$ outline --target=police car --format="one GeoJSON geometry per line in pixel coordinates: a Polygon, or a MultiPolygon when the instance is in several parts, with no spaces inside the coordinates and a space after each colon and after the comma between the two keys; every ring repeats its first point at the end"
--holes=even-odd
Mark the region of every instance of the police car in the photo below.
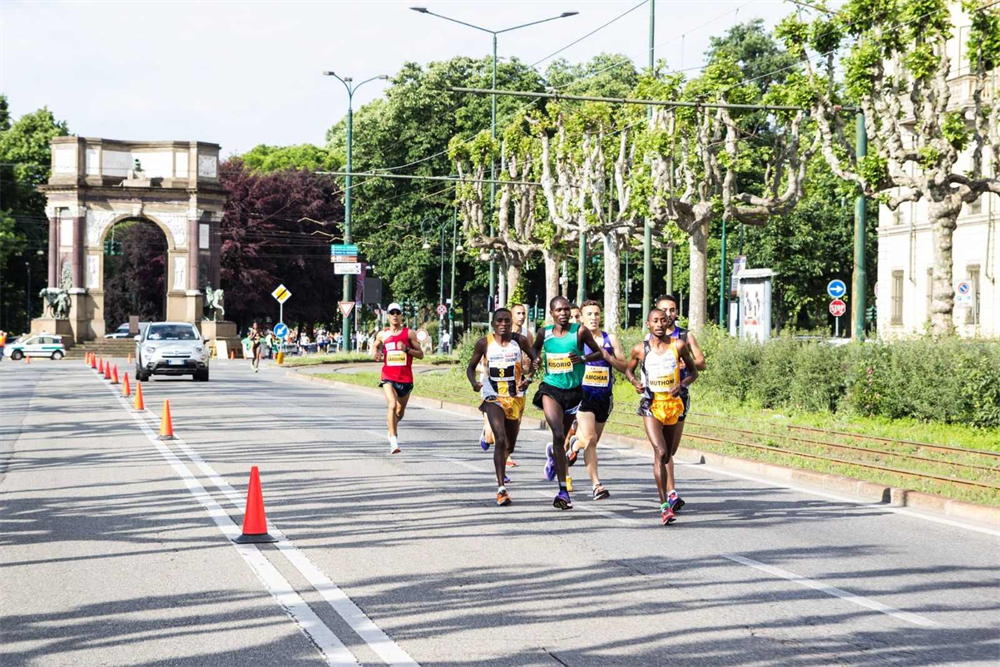
{"type": "Polygon", "coordinates": [[[17,341],[6,345],[3,352],[4,356],[16,360],[22,360],[25,356],[38,357],[48,357],[54,360],[63,359],[66,351],[62,341],[62,336],[51,334],[43,333],[33,336],[23,337],[17,341]]]}

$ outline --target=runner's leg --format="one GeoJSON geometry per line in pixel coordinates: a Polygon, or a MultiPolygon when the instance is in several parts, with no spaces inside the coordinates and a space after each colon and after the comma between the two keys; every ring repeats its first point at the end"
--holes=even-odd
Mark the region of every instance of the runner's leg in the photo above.
{"type": "Polygon", "coordinates": [[[668,427],[664,427],[659,420],[654,417],[645,416],[643,420],[647,437],[653,449],[653,472],[661,504],[667,502],[667,490],[666,467],[670,459],[670,449],[668,427]]]}
{"type": "Polygon", "coordinates": [[[592,444],[588,446],[584,451],[584,460],[588,474],[590,478],[592,486],[599,484],[598,464],[597,447],[605,426],[603,423],[595,423],[596,435],[592,444]]]}
{"type": "Polygon", "coordinates": [[[396,437],[397,433],[397,426],[398,420],[397,413],[399,400],[396,393],[395,389],[390,382],[386,382],[382,387],[385,397],[387,405],[387,422],[388,432],[391,437],[396,437]]]}
{"type": "Polygon", "coordinates": [[[504,423],[507,421],[502,407],[497,403],[486,403],[484,413],[493,431],[496,435],[494,451],[494,463],[498,487],[504,486],[504,478],[508,445],[507,440],[507,430],[504,423]]]}
{"type": "Polygon", "coordinates": [[[596,447],[599,437],[599,428],[603,431],[603,425],[597,424],[595,412],[580,412],[576,414],[577,428],[576,449],[583,449],[584,460],[586,464],[588,474],[592,484],[596,484],[598,480],[596,473],[596,447]]]}
{"type": "Polygon", "coordinates": [[[405,412],[406,407],[410,398],[412,394],[412,391],[405,396],[397,399],[396,412],[396,422],[397,424],[403,419],[405,412]]]}
{"type": "Polygon", "coordinates": [[[667,484],[668,492],[676,489],[674,469],[674,457],[678,449],[681,440],[685,422],[681,419],[673,428],[673,437],[671,445],[671,455],[667,470],[667,484]]]}
{"type": "Polygon", "coordinates": [[[565,440],[565,434],[572,422],[573,415],[565,415],[563,408],[556,400],[547,395],[542,395],[543,414],[552,433],[553,457],[558,480],[561,484],[565,484],[567,465],[565,451],[563,447],[565,440]],[[566,416],[570,419],[567,424],[566,416]]]}

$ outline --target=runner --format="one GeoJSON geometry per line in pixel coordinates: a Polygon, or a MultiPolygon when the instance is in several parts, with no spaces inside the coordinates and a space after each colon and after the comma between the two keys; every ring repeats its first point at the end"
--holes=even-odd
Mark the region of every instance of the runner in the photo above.
{"type": "Polygon", "coordinates": [[[574,303],[570,303],[570,323],[581,324],[582,322],[582,315],[581,308],[574,303]]]}
{"type": "Polygon", "coordinates": [[[633,346],[626,376],[641,396],[637,412],[643,419],[645,430],[653,449],[653,462],[654,476],[661,505],[661,520],[664,526],[676,520],[668,496],[667,466],[671,458],[672,444],[680,415],[684,412],[683,402],[678,394],[697,379],[698,371],[687,344],[678,338],[673,338],[667,333],[668,317],[662,310],[655,308],[648,313],[647,324],[651,337],[633,346]],[[680,373],[680,362],[684,362],[691,371],[682,381],[680,373]],[[640,378],[634,377],[637,366],[642,370],[640,378]]]}
{"type": "MultiPolygon", "coordinates": [[[[574,465],[582,448],[586,468],[591,481],[594,500],[606,499],[611,495],[600,482],[598,472],[597,445],[613,407],[612,387],[613,383],[612,367],[623,373],[629,368],[618,337],[601,330],[601,304],[593,299],[583,302],[581,309],[583,324],[600,344],[610,358],[587,362],[582,383],[583,399],[576,416],[575,436],[568,439],[569,448],[567,461],[570,466],[574,465]]],[[[589,354],[593,350],[585,344],[584,351],[589,354]]]]}
{"type": "Polygon", "coordinates": [[[416,337],[416,332],[404,327],[401,306],[394,302],[387,307],[389,326],[377,335],[374,350],[375,361],[383,361],[380,385],[383,390],[387,405],[388,440],[390,445],[390,454],[396,454],[400,452],[397,435],[397,426],[402,419],[413,387],[412,360],[423,358],[424,354],[416,337]]]}
{"type": "Polygon", "coordinates": [[[466,370],[468,379],[474,390],[481,392],[483,400],[480,409],[489,421],[496,439],[494,462],[498,485],[496,503],[500,506],[508,506],[511,502],[506,486],[505,463],[515,447],[525,403],[524,392],[531,379],[523,370],[523,361],[526,357],[531,365],[537,369],[537,354],[529,345],[526,338],[512,331],[512,312],[505,308],[498,308],[493,314],[493,333],[478,340],[466,370]],[[484,359],[486,363],[486,372],[482,383],[477,378],[480,364],[484,359]]]}
{"type": "MultiPolygon", "coordinates": [[[[695,334],[676,325],[676,321],[679,314],[677,299],[671,295],[664,295],[657,298],[656,307],[665,312],[668,322],[667,332],[671,337],[685,342],[690,349],[697,370],[703,371],[707,368],[704,356],[698,344],[695,334]]],[[[667,468],[668,488],[668,498],[672,508],[676,513],[686,504],[676,491],[674,469],[674,459],[682,437],[686,416],[690,410],[690,395],[688,390],[685,386],[679,395],[684,403],[684,411],[678,419],[678,425],[674,432],[674,438],[671,448],[671,457],[667,468]]],[[[681,363],[681,380],[685,379],[688,373],[686,365],[681,363]]]]}
{"type": "MultiPolygon", "coordinates": [[[[527,322],[527,306],[524,304],[515,304],[510,309],[513,322],[513,332],[519,334],[526,339],[529,347],[532,346],[534,338],[530,332],[527,322]]],[[[484,413],[484,423],[479,445],[484,451],[488,451],[490,446],[494,443],[494,437],[487,417],[484,413]]],[[[523,371],[528,373],[531,369],[531,360],[527,357],[523,357],[523,371]]],[[[516,467],[517,463],[508,455],[506,465],[510,467],[516,467]]],[[[485,362],[482,367],[485,368],[485,362]]]]}
{"type": "Polygon", "coordinates": [[[262,335],[258,327],[258,323],[254,321],[247,337],[251,344],[251,351],[252,365],[255,373],[259,372],[259,367],[261,356],[261,349],[262,335]]]}
{"type": "Polygon", "coordinates": [[[570,322],[570,303],[565,297],[554,297],[549,305],[554,324],[539,330],[533,345],[536,354],[545,352],[545,376],[533,398],[533,404],[542,410],[552,434],[552,444],[547,446],[546,478],[551,481],[558,477],[559,491],[553,502],[553,507],[564,510],[573,508],[566,484],[567,461],[564,446],[566,433],[570,427],[581,402],[585,362],[607,357],[607,352],[597,344],[589,329],[570,322]],[[585,357],[583,350],[584,345],[595,351],[585,357]]]}

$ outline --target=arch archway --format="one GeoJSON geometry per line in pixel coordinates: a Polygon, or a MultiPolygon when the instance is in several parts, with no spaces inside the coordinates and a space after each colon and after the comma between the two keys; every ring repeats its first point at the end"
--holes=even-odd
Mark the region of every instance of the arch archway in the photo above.
{"type": "Polygon", "coordinates": [[[109,226],[102,243],[104,318],[106,331],[115,331],[120,324],[128,322],[129,315],[137,315],[140,321],[154,321],[163,320],[167,311],[166,307],[168,252],[169,247],[166,233],[159,225],[144,217],[127,217],[109,226]]]}
{"type": "Polygon", "coordinates": [[[49,287],[67,287],[71,303],[69,321],[39,321],[37,327],[70,335],[76,343],[101,337],[106,333],[105,268],[104,240],[120,222],[136,219],[147,221],[162,230],[166,243],[164,319],[200,324],[202,318],[203,290],[206,284],[219,286],[220,262],[219,226],[226,197],[218,179],[219,145],[196,142],[129,142],[79,137],[57,137],[52,140],[52,174],[47,185],[40,188],[46,193],[49,222],[49,287]]]}

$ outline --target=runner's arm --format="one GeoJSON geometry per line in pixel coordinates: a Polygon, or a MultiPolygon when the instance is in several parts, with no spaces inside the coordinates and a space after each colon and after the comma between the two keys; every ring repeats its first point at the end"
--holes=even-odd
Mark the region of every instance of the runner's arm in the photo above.
{"type": "Polygon", "coordinates": [[[642,343],[637,343],[632,349],[625,373],[626,377],[639,394],[643,392],[644,388],[639,379],[635,377],[635,371],[642,359],[643,353],[643,348],[642,343]]]}
{"type": "Polygon", "coordinates": [[[578,344],[582,347],[584,344],[592,350],[596,350],[590,354],[580,358],[582,362],[588,362],[600,360],[606,356],[602,346],[598,345],[590,330],[581,325],[578,331],[578,344]]]}
{"type": "Polygon", "coordinates": [[[373,347],[373,357],[375,361],[383,361],[383,341],[380,332],[376,337],[376,341],[373,347]]]}
{"type": "Polygon", "coordinates": [[[538,357],[537,353],[529,341],[526,336],[518,335],[518,342],[523,353],[527,356],[530,361],[531,372],[527,376],[529,380],[533,377],[535,369],[536,369],[535,362],[538,357]]]}
{"type": "Polygon", "coordinates": [[[541,354],[542,352],[545,334],[545,329],[543,328],[538,331],[538,335],[534,340],[532,347],[535,353],[535,357],[533,358],[532,365],[533,372],[537,371],[541,364],[541,354]]]}
{"type": "Polygon", "coordinates": [[[688,387],[698,378],[699,374],[698,366],[690,348],[684,343],[679,341],[681,344],[679,350],[679,354],[684,361],[688,370],[687,377],[679,383],[681,387],[688,387]]]}
{"type": "Polygon", "coordinates": [[[689,331],[687,335],[687,344],[690,348],[690,352],[694,362],[693,366],[699,370],[706,370],[706,363],[704,355],[701,350],[694,333],[689,331]]]}
{"type": "Polygon", "coordinates": [[[408,335],[407,342],[408,348],[406,352],[416,359],[422,359],[424,356],[424,352],[416,336],[416,332],[410,330],[408,335]]]}
{"type": "Polygon", "coordinates": [[[612,345],[612,353],[605,356],[605,358],[611,366],[620,372],[625,373],[629,365],[629,360],[626,358],[621,346],[620,340],[613,334],[609,335],[612,345]]]}
{"type": "Polygon", "coordinates": [[[480,391],[483,385],[478,381],[477,374],[478,367],[485,353],[486,345],[486,338],[480,338],[476,343],[471,357],[466,370],[467,377],[474,391],[480,391]]]}

